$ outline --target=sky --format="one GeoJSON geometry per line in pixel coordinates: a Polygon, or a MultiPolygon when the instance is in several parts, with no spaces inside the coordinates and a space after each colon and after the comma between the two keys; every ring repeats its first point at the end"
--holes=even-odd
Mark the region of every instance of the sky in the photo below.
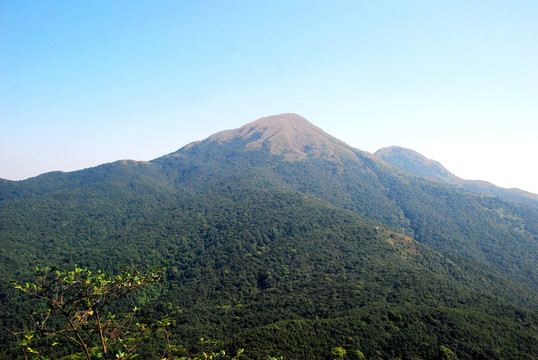
{"type": "Polygon", "coordinates": [[[265,116],[289,112],[299,114],[330,134],[359,149],[373,153],[381,147],[397,145],[409,148],[437,161],[460,178],[486,180],[503,187],[517,187],[538,194],[538,1],[253,1],[4,1],[0,2],[0,178],[19,180],[56,170],[72,171],[122,159],[150,160],[172,152],[193,141],[201,140],[219,131],[236,128],[265,116]]]}

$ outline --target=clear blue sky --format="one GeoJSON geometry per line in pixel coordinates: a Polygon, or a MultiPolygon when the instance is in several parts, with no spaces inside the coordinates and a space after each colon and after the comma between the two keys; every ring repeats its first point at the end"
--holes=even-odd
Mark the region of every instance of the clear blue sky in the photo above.
{"type": "Polygon", "coordinates": [[[71,171],[121,159],[149,160],[171,152],[194,140],[201,140],[218,131],[237,127],[264,116],[286,112],[299,113],[332,135],[361,150],[373,152],[384,146],[397,145],[408,147],[438,161],[461,178],[487,180],[504,187],[518,187],[538,194],[538,1],[134,1],[5,1],[0,2],[0,177],[16,180],[55,170],[71,171]]]}

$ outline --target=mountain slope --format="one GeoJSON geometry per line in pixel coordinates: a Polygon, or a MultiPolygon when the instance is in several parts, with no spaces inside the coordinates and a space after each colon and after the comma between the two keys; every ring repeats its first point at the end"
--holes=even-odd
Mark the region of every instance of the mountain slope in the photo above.
{"type": "Polygon", "coordinates": [[[203,141],[190,144],[176,152],[151,162],[171,174],[177,174],[180,168],[182,176],[175,178],[177,183],[185,184],[194,176],[193,187],[215,180],[224,174],[247,173],[293,190],[308,193],[339,207],[353,211],[390,226],[397,231],[405,233],[437,250],[482,261],[538,290],[537,249],[538,209],[493,198],[462,191],[450,186],[412,176],[391,166],[368,153],[353,148],[327,134],[297,115],[284,114],[263,118],[235,130],[230,130],[214,135],[203,141]],[[297,139],[288,151],[281,149],[282,139],[297,139]],[[308,137],[313,145],[305,145],[308,137]]]}
{"type": "MultiPolygon", "coordinates": [[[[80,192],[68,197],[65,192],[53,192],[23,201],[27,206],[14,216],[5,213],[2,223],[11,218],[9,235],[24,234],[3,247],[18,260],[3,272],[24,276],[24,266],[52,264],[69,265],[74,263],[113,271],[117,264],[132,263],[144,266],[168,263],[166,282],[139,298],[146,304],[143,311],[150,320],[169,316],[175,324],[171,329],[174,342],[195,347],[195,339],[213,337],[224,340],[229,348],[246,347],[249,357],[263,359],[272,353],[292,358],[329,358],[331,348],[337,346],[359,349],[368,356],[391,356],[436,358],[442,346],[448,346],[464,359],[476,354],[486,357],[494,347],[497,358],[515,354],[514,358],[527,358],[534,350],[532,328],[538,326],[536,293],[492,270],[469,261],[442,255],[409,238],[377,225],[371,221],[302,193],[263,188],[248,174],[217,181],[194,192],[183,192],[178,188],[166,198],[156,191],[136,192],[117,197],[106,189],[116,177],[102,177],[100,168],[80,185],[80,192]],[[476,323],[488,324],[491,329],[482,330],[472,342],[464,335],[476,323]],[[513,331],[500,337],[496,334],[500,326],[513,331]],[[316,340],[310,334],[321,326],[325,329],[316,340]],[[92,198],[83,195],[91,188],[92,198]],[[421,316],[428,320],[421,328],[421,316]],[[398,334],[398,327],[409,329],[398,334]]],[[[2,300],[4,326],[17,322],[12,315],[28,313],[24,300],[9,293],[2,300]]],[[[115,164],[107,170],[116,173],[128,173],[122,164],[115,164]]],[[[144,189],[162,189],[146,181],[144,189]]],[[[127,184],[135,183],[132,176],[127,184]]]]}
{"type": "Polygon", "coordinates": [[[474,192],[480,194],[496,196],[509,201],[514,201],[533,206],[538,208],[538,195],[518,189],[507,189],[496,186],[486,181],[476,180],[464,180],[452,174],[436,161],[427,158],[412,150],[394,146],[378,150],[374,155],[390,164],[415,175],[432,179],[441,182],[457,186],[465,190],[474,192]]]}
{"type": "MultiPolygon", "coordinates": [[[[195,349],[197,338],[220,338],[228,349],[246,348],[250,358],[263,359],[275,354],[297,359],[330,358],[332,347],[345,347],[350,353],[358,349],[369,358],[440,358],[443,347],[453,349],[459,358],[526,359],[535,357],[538,295],[532,288],[536,273],[536,211],[529,207],[464,192],[442,184],[414,177],[328,135],[296,115],[285,114],[258,120],[241,128],[217,134],[150,162],[121,161],[71,173],[51,173],[21,182],[0,181],[0,261],[3,271],[0,275],[0,327],[21,328],[32,305],[7,285],[9,277],[27,281],[34,266],[51,265],[67,267],[78,264],[113,272],[121,264],[136,264],[141,267],[167,264],[166,280],[128,301],[140,303],[148,322],[169,316],[173,342],[195,349]]],[[[4,358],[13,358],[13,341],[3,329],[0,336],[4,358]]],[[[152,337],[143,358],[154,359],[161,340],[152,337]]]]}

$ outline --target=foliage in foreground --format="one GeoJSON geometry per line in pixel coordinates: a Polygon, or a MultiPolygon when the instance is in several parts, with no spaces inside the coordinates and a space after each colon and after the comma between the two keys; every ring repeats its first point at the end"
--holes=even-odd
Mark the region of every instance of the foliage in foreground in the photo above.
{"type": "Polygon", "coordinates": [[[85,267],[75,266],[75,270],[67,271],[46,267],[36,269],[37,282],[21,284],[11,281],[15,288],[39,300],[36,311],[31,315],[34,328],[13,334],[24,337],[19,343],[22,347],[25,358],[41,359],[58,356],[71,347],[63,347],[62,344],[74,344],[83,354],[86,359],[99,358],[110,359],[113,353],[116,359],[126,359],[133,358],[136,352],[137,340],[144,331],[145,325],[134,322],[134,316],[138,309],[136,307],[129,313],[121,316],[107,311],[110,304],[136,290],[161,280],[162,267],[154,268],[141,273],[134,269],[125,268],[121,274],[112,276],[101,271],[93,272],[85,267]]]}

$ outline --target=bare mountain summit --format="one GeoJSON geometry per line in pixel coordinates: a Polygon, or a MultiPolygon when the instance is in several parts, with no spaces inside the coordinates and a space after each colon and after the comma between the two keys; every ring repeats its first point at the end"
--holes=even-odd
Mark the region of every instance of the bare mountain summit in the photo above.
{"type": "Polygon", "coordinates": [[[288,113],[260,118],[237,129],[223,131],[209,137],[206,141],[216,141],[222,143],[238,140],[246,141],[245,150],[252,150],[266,148],[274,155],[280,155],[289,161],[299,160],[306,157],[322,158],[337,160],[343,157],[356,158],[356,150],[343,142],[331,136],[299,115],[288,113]]]}

